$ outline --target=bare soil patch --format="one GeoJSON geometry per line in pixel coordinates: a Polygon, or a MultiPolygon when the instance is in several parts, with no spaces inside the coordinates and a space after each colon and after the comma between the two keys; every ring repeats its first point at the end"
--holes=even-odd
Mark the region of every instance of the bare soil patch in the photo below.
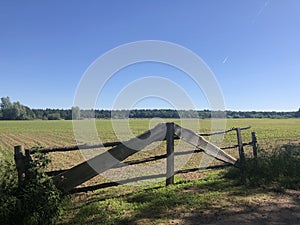
{"type": "Polygon", "coordinates": [[[219,224],[225,225],[240,224],[254,224],[258,225],[267,224],[285,224],[295,225],[300,223],[300,191],[291,190],[287,190],[283,193],[278,193],[267,190],[265,194],[253,197],[249,197],[232,202],[227,209],[215,207],[201,212],[194,211],[194,212],[180,214],[177,218],[170,220],[167,224],[187,225],[202,224],[218,225],[219,224]]]}

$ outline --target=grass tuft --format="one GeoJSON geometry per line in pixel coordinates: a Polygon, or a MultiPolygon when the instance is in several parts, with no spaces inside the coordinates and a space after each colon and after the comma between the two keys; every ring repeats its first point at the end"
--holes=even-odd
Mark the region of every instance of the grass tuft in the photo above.
{"type": "Polygon", "coordinates": [[[292,189],[300,189],[300,145],[287,144],[277,147],[270,151],[262,150],[264,149],[259,150],[258,158],[255,159],[251,158],[246,159],[246,162],[244,166],[244,173],[241,173],[239,169],[231,168],[226,172],[225,177],[230,178],[234,178],[239,180],[247,186],[252,187],[257,187],[263,185],[272,185],[278,189],[283,189],[287,188],[292,189]]]}

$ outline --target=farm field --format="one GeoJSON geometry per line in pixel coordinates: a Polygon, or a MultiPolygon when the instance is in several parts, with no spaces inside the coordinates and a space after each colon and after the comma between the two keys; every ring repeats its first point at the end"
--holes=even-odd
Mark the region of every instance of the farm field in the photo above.
{"type": "MultiPolygon", "coordinates": [[[[45,147],[59,147],[77,145],[73,132],[73,128],[72,121],[59,120],[57,121],[50,121],[36,120],[34,121],[0,121],[0,154],[4,157],[13,159],[13,147],[17,145],[22,145],[26,148],[45,147]]],[[[234,127],[244,127],[251,126],[252,128],[248,130],[242,131],[244,142],[251,142],[251,132],[255,130],[259,145],[268,148],[284,143],[300,143],[300,119],[227,119],[227,129],[234,127]]],[[[79,151],[74,152],[58,153],[51,153],[49,155],[52,162],[48,170],[59,170],[69,168],[85,160],[79,151]]],[[[142,133],[150,128],[155,126],[158,122],[174,122],[187,128],[193,129],[195,120],[185,120],[185,121],[170,119],[166,119],[162,121],[155,121],[147,119],[133,119],[128,122],[133,135],[137,135],[142,133]]],[[[110,120],[96,120],[96,127],[102,142],[119,141],[118,137],[125,141],[130,137],[127,133],[116,136],[110,120]]],[[[160,143],[160,145],[154,148],[151,146],[128,159],[139,159],[163,153],[165,153],[165,143],[160,143]]],[[[237,144],[236,135],[235,131],[225,134],[223,142],[218,141],[217,145],[221,147],[237,144]]],[[[207,119],[199,120],[200,126],[200,130],[194,130],[195,132],[204,133],[211,132],[211,121],[207,119]]],[[[192,168],[199,166],[200,156],[193,155],[186,166],[192,168]]],[[[234,157],[238,157],[236,149],[226,151],[234,157]]],[[[190,150],[194,148],[187,143],[183,147],[190,150]]],[[[124,125],[124,120],[115,121],[118,124],[124,125]]]]}
{"type": "MultiPolygon", "coordinates": [[[[232,181],[225,180],[222,176],[222,170],[217,171],[195,172],[175,176],[176,186],[165,188],[163,180],[147,186],[136,186],[126,185],[73,194],[70,198],[71,204],[66,206],[66,210],[58,223],[59,225],[76,224],[186,224],[208,223],[211,217],[216,215],[219,219],[229,216],[228,225],[240,218],[229,218],[235,213],[240,213],[248,220],[254,223],[256,215],[246,216],[249,211],[262,210],[261,221],[269,222],[262,217],[266,210],[279,199],[283,206],[292,205],[294,210],[298,210],[299,200],[295,200],[294,195],[288,197],[261,189],[248,190],[232,181]],[[231,212],[226,211],[227,208],[233,208],[231,212]]],[[[27,148],[40,147],[56,147],[76,145],[76,141],[73,134],[72,121],[61,121],[0,121],[0,156],[13,160],[13,146],[18,145],[23,145],[27,148]]],[[[227,129],[234,127],[245,127],[251,125],[251,129],[243,131],[243,142],[251,142],[251,132],[255,130],[259,145],[263,148],[268,149],[281,144],[290,143],[300,144],[300,119],[227,119],[227,129]]],[[[52,161],[48,170],[57,170],[69,168],[85,160],[78,150],[77,152],[53,153],[49,154],[52,161]]],[[[118,141],[114,133],[110,120],[96,120],[96,127],[103,142],[118,141]]],[[[147,119],[132,119],[129,124],[134,136],[141,133],[156,125],[147,119]]],[[[225,146],[236,144],[236,132],[227,133],[220,146],[225,146]]],[[[81,185],[84,187],[110,181],[103,177],[99,176],[81,185]]],[[[210,132],[210,120],[199,120],[201,129],[195,131],[201,133],[210,132]]],[[[185,166],[190,169],[199,166],[200,156],[193,156],[185,166]]],[[[133,159],[154,155],[146,150],[134,155],[133,159]]],[[[155,154],[165,153],[165,145],[158,145],[155,154]]],[[[230,150],[229,154],[237,157],[237,150],[230,150]]],[[[164,120],[164,122],[174,121],[180,125],[180,120],[164,120]]],[[[276,216],[276,212],[271,210],[269,214],[276,216]]],[[[125,141],[128,137],[126,133],[122,138],[125,141]]],[[[184,123],[189,129],[189,121],[184,123]]]]}
{"type": "MultiPolygon", "coordinates": [[[[76,145],[76,141],[73,134],[72,121],[66,121],[62,120],[54,121],[47,121],[38,120],[34,121],[0,121],[0,151],[5,154],[12,154],[13,146],[18,145],[23,145],[27,148],[40,147],[50,147],[76,145]]],[[[227,129],[234,127],[245,127],[251,125],[251,129],[243,132],[245,137],[250,137],[251,131],[255,131],[257,135],[258,140],[262,145],[269,144],[275,145],[281,142],[296,141],[300,139],[300,119],[227,119],[227,129]]],[[[113,131],[110,120],[96,120],[96,126],[102,141],[104,142],[111,141],[118,141],[113,131]]],[[[134,135],[137,135],[149,129],[149,119],[132,119],[130,122],[130,127],[134,135]]],[[[210,132],[210,120],[199,120],[200,126],[200,130],[196,131],[201,133],[210,132]]],[[[230,143],[235,141],[235,133],[230,133],[224,140],[223,145],[230,143]]],[[[180,120],[164,120],[164,122],[174,121],[176,123],[180,124],[180,120]]],[[[151,124],[153,128],[155,124],[151,124]]],[[[124,138],[126,141],[126,136],[124,138]]]]}
{"type": "MultiPolygon", "coordinates": [[[[54,121],[48,121],[36,120],[34,121],[0,121],[0,154],[8,158],[13,159],[13,147],[17,145],[22,145],[26,148],[45,147],[55,147],[72,146],[77,144],[74,135],[72,121],[66,121],[62,120],[54,121]]],[[[255,130],[259,145],[265,148],[273,147],[283,143],[299,143],[300,137],[300,119],[227,119],[227,129],[234,127],[244,127],[251,126],[252,128],[248,130],[242,131],[244,142],[251,142],[251,132],[255,130]]],[[[129,124],[132,137],[142,133],[150,128],[155,126],[158,122],[169,122],[171,121],[200,133],[206,133],[211,132],[211,121],[207,119],[199,120],[200,130],[194,130],[194,124],[196,120],[176,120],[166,119],[162,121],[155,121],[147,119],[131,119],[129,124]]],[[[48,155],[52,161],[49,170],[59,170],[69,168],[85,160],[79,150],[74,152],[54,153],[48,155]]],[[[98,135],[102,142],[107,142],[123,140],[127,140],[131,137],[125,131],[124,135],[122,132],[116,136],[112,126],[111,120],[96,120],[96,127],[98,131],[98,135]]],[[[139,159],[160,154],[165,153],[165,143],[162,142],[154,148],[150,146],[129,159],[139,159]]],[[[216,140],[217,145],[221,147],[237,144],[236,136],[236,132],[230,132],[225,135],[223,140],[216,140]]],[[[202,157],[194,154],[186,165],[191,168],[199,166],[199,161],[202,157]]],[[[124,120],[113,120],[119,126],[124,126],[127,122],[124,120]]],[[[178,150],[190,150],[194,148],[188,144],[186,144],[178,150]]],[[[238,157],[236,149],[226,151],[234,157],[238,157]]]]}

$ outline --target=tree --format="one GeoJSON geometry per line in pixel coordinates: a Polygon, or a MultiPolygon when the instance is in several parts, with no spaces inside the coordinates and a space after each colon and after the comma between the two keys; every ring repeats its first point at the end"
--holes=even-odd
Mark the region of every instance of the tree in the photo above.
{"type": "Polygon", "coordinates": [[[75,120],[79,120],[81,116],[80,113],[80,108],[77,106],[73,107],[72,108],[72,119],[75,120]]]}
{"type": "Polygon", "coordinates": [[[50,115],[49,113],[47,119],[50,120],[60,120],[61,118],[59,113],[51,113],[50,115]]]}
{"type": "Polygon", "coordinates": [[[28,114],[27,116],[27,111],[25,106],[21,105],[20,102],[15,102],[13,103],[12,112],[12,119],[19,120],[25,120],[30,119],[29,116],[28,114]]]}
{"type": "Polygon", "coordinates": [[[13,107],[9,97],[2,97],[1,100],[0,108],[1,108],[2,115],[2,119],[7,120],[12,119],[13,109],[13,107]]]}
{"type": "Polygon", "coordinates": [[[8,120],[25,120],[32,119],[34,118],[34,114],[30,108],[23,105],[18,102],[11,102],[9,97],[4,97],[2,98],[1,99],[0,109],[1,113],[1,119],[8,120]]]}
{"type": "Polygon", "coordinates": [[[298,118],[300,118],[300,107],[299,110],[295,113],[295,117],[298,118]]]}

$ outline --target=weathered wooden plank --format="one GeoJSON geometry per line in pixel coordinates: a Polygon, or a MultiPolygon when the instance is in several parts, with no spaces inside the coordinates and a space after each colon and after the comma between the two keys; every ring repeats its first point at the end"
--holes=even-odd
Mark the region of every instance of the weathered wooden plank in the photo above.
{"type": "Polygon", "coordinates": [[[103,172],[117,165],[122,161],[145,147],[155,141],[161,141],[165,139],[166,135],[166,124],[159,124],[152,129],[147,131],[135,138],[133,138],[93,158],[70,169],[69,170],[58,175],[53,178],[54,183],[58,188],[64,192],[68,192],[75,187],[94,177],[103,172]]]}
{"type": "Polygon", "coordinates": [[[253,154],[254,158],[257,158],[257,152],[258,148],[257,143],[256,133],[254,132],[252,132],[252,140],[253,150],[253,154]]]}
{"type": "Polygon", "coordinates": [[[24,150],[24,147],[22,146],[15,146],[14,149],[14,158],[18,174],[18,185],[21,186],[25,179],[28,174],[27,175],[28,171],[30,165],[31,157],[28,150],[24,150]]]}
{"type": "MultiPolygon", "coordinates": [[[[104,188],[121,185],[121,184],[125,184],[144,180],[161,178],[165,177],[165,174],[157,174],[155,175],[149,175],[138,177],[128,179],[124,180],[120,180],[116,182],[111,182],[103,183],[85,187],[76,188],[70,191],[72,193],[77,193],[91,191],[97,190],[103,188],[104,188]]],[[[232,166],[232,164],[222,164],[220,165],[210,166],[206,167],[194,168],[179,170],[175,173],[178,174],[182,174],[192,172],[200,171],[210,169],[217,169],[224,168],[232,166]]]]}
{"type": "Polygon", "coordinates": [[[178,174],[185,173],[200,171],[211,169],[219,169],[228,167],[232,167],[234,165],[227,163],[225,163],[220,165],[216,165],[201,167],[195,168],[185,169],[177,171],[178,174]]]}
{"type": "Polygon", "coordinates": [[[166,138],[167,142],[167,163],[166,180],[166,186],[174,184],[174,123],[168,123],[166,124],[167,128],[166,138]]]}
{"type": "MultiPolygon", "coordinates": [[[[220,131],[209,133],[200,133],[197,135],[204,136],[212,136],[216,135],[225,134],[229,132],[235,131],[237,128],[233,128],[235,127],[232,128],[224,131],[220,131]]],[[[246,130],[251,128],[251,126],[246,126],[248,127],[238,128],[241,130],[246,130]]]]}
{"type": "Polygon", "coordinates": [[[16,167],[18,174],[18,185],[20,186],[23,182],[25,178],[25,159],[25,151],[23,146],[15,146],[14,149],[14,158],[16,166],[16,167]]]}
{"type": "Polygon", "coordinates": [[[239,157],[239,161],[238,161],[240,169],[241,169],[241,178],[243,183],[244,183],[246,178],[245,177],[245,158],[243,145],[241,131],[238,127],[236,130],[238,143],[239,157]]]}
{"type": "Polygon", "coordinates": [[[42,153],[59,152],[64,152],[82,150],[87,150],[96,148],[113,147],[118,145],[122,143],[120,142],[107,142],[105,143],[104,143],[96,145],[80,145],[64,147],[47,148],[37,149],[27,149],[29,150],[31,154],[36,153],[42,153]]]}
{"type": "Polygon", "coordinates": [[[243,145],[241,132],[240,128],[238,128],[236,129],[237,135],[238,144],[239,156],[239,162],[242,164],[244,164],[245,160],[244,150],[243,145]]]}
{"type": "Polygon", "coordinates": [[[213,144],[209,142],[202,137],[198,135],[194,132],[188,129],[184,128],[181,127],[175,124],[174,126],[175,134],[182,139],[198,148],[202,149],[205,153],[216,158],[217,159],[226,163],[229,163],[235,165],[237,161],[238,160],[231,156],[226,153],[221,149],[213,144]]]}

